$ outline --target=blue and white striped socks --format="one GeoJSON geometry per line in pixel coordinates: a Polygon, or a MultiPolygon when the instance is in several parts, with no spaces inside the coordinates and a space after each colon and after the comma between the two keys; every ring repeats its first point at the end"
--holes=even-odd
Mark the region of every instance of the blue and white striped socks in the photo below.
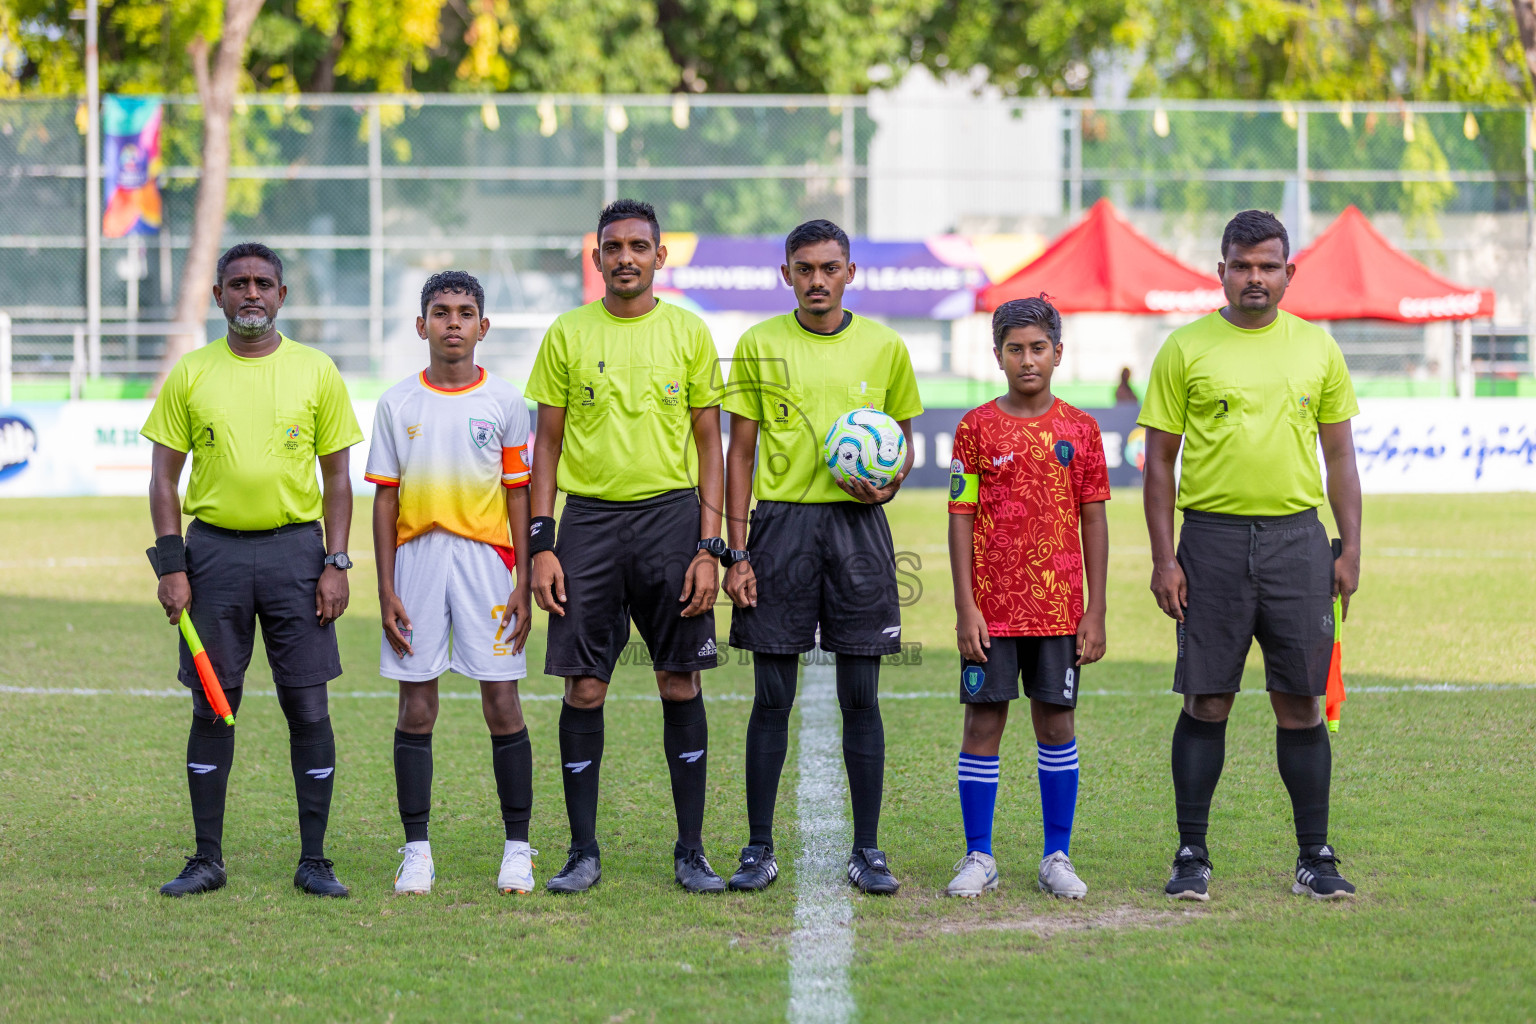
{"type": "Polygon", "coordinates": [[[1070,857],[1070,841],[1079,781],[1079,761],[1075,738],[1065,744],[1051,745],[1037,743],[1038,753],[1038,771],[1044,831],[1044,857],[1059,850],[1070,857]]]}
{"type": "Polygon", "coordinates": [[[967,842],[967,852],[992,853],[992,827],[999,777],[999,757],[976,755],[961,752],[958,759],[958,784],[963,821],[967,842]]]}

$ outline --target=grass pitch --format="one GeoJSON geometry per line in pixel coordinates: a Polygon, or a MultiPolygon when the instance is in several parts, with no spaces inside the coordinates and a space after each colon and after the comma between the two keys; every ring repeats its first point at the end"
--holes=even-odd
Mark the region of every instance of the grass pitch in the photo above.
{"type": "MultiPolygon", "coordinates": [[[[881,841],[905,886],[894,900],[855,897],[853,994],[862,1020],[1171,1020],[1225,1019],[1528,1020],[1536,1015],[1536,869],[1530,855],[1536,714],[1535,496],[1368,498],[1363,585],[1344,633],[1349,699],[1334,747],[1333,838],[1361,895],[1349,904],[1316,904],[1288,892],[1294,850],[1288,800],[1274,768],[1273,731],[1256,651],[1229,731],[1228,760],[1213,812],[1211,903],[1173,906],[1160,893],[1176,838],[1166,756],[1179,701],[1169,693],[1173,631],[1151,600],[1138,494],[1118,492],[1112,504],[1108,658],[1085,672],[1078,725],[1084,772],[1072,856],[1091,893],[1082,905],[1052,902],[1034,891],[1040,816],[1027,715],[1017,715],[1004,745],[996,834],[1003,888],[975,902],[939,896],[963,847],[953,780],[960,718],[941,494],[910,491],[890,507],[894,536],[922,590],[904,614],[904,639],[923,644],[920,662],[887,667],[882,678],[889,764],[881,841]]],[[[231,885],[215,895],[171,902],[155,894],[192,846],[182,765],[189,705],[174,678],[174,631],[165,625],[142,552],[150,532],[142,499],[0,502],[0,685],[106,693],[0,693],[0,1020],[783,1020],[795,899],[795,751],[792,744],[778,810],[782,879],[763,895],[689,898],[670,881],[672,818],[653,682],[643,664],[620,669],[609,708],[600,824],[605,879],[584,898],[503,897],[492,888],[501,844],[486,730],[475,699],[445,699],[435,734],[434,851],[440,876],[430,897],[396,899],[390,889],[400,838],[392,774],[393,685],[377,677],[377,613],[370,562],[353,571],[353,606],[339,626],[346,675],[331,686],[339,765],[328,850],[354,897],[333,903],[295,896],[290,883],[298,844],[284,727],[259,652],[241,714],[224,843],[231,885]]],[[[704,837],[717,869],[728,871],[746,834],[740,762],[751,689],[750,667],[737,658],[708,675],[712,783],[704,837]]],[[[534,843],[541,882],[563,861],[565,826],[557,763],[558,681],[542,676],[542,613],[537,617],[524,693],[535,758],[534,843]]],[[[351,548],[368,551],[366,503],[360,501],[351,548]]],[[[473,683],[450,676],[442,689],[471,696],[473,683]]]]}

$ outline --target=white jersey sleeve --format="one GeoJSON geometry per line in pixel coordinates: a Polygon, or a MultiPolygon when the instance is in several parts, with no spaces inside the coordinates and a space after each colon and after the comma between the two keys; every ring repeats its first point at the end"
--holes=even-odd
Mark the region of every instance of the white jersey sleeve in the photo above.
{"type": "Polygon", "coordinates": [[[377,485],[398,487],[402,476],[393,429],[393,409],[387,393],[376,405],[372,438],[365,471],[365,479],[377,485]]]}

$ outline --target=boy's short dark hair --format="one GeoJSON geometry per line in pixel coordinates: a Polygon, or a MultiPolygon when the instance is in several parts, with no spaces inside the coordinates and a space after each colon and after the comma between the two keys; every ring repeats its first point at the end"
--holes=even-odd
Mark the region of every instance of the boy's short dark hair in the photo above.
{"type": "Polygon", "coordinates": [[[422,289],[421,296],[421,315],[425,317],[432,299],[441,293],[452,293],[468,295],[474,300],[478,313],[483,317],[485,301],[484,290],[478,279],[463,270],[450,270],[437,273],[428,278],[422,289]]]}
{"type": "Polygon", "coordinates": [[[1285,259],[1289,259],[1289,243],[1287,231],[1281,222],[1271,212],[1252,209],[1240,212],[1227,223],[1222,236],[1221,254],[1224,261],[1232,245],[1249,248],[1275,238],[1280,239],[1285,259]]]}
{"type": "Polygon", "coordinates": [[[837,224],[825,219],[815,219],[801,224],[792,230],[786,238],[785,246],[786,262],[790,262],[795,252],[808,245],[826,241],[836,241],[839,245],[846,261],[851,255],[849,236],[837,224]]]}
{"type": "Polygon", "coordinates": [[[992,320],[995,350],[1000,350],[1009,331],[1018,328],[1034,326],[1042,330],[1048,337],[1053,346],[1061,344],[1061,316],[1043,292],[1037,297],[1012,300],[1003,303],[995,310],[992,320]]]}
{"type": "Polygon", "coordinates": [[[264,244],[256,242],[243,242],[232,246],[219,257],[216,266],[216,281],[222,287],[228,265],[238,259],[250,257],[259,258],[269,263],[275,271],[278,284],[282,285],[283,275],[283,264],[277,253],[264,244]]]}
{"type": "Polygon", "coordinates": [[[603,229],[611,223],[631,219],[641,219],[647,221],[651,227],[654,242],[659,243],[661,230],[656,212],[649,203],[633,199],[619,199],[607,205],[601,212],[598,223],[598,234],[600,238],[603,229]]]}

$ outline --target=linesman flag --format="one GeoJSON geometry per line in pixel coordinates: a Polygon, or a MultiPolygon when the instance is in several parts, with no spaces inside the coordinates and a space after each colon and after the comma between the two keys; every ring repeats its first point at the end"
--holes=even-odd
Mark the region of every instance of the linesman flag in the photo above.
{"type": "MultiPolygon", "coordinates": [[[[1339,731],[1341,705],[1347,699],[1342,674],[1342,630],[1343,618],[1342,597],[1337,595],[1333,598],[1333,620],[1334,640],[1327,682],[1325,701],[1325,715],[1329,732],[1334,733],[1339,731]]],[[[1335,559],[1343,552],[1341,541],[1335,539],[1332,543],[1335,559]]]]}

